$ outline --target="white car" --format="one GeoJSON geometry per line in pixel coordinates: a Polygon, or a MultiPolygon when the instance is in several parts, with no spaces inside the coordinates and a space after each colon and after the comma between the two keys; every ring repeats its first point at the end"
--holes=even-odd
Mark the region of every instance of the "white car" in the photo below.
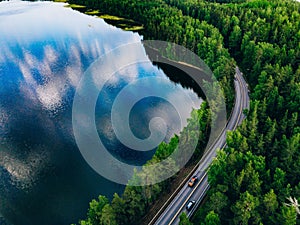
{"type": "Polygon", "coordinates": [[[186,206],[187,211],[190,211],[193,207],[195,205],[195,201],[193,200],[192,200],[188,202],[186,206]]]}

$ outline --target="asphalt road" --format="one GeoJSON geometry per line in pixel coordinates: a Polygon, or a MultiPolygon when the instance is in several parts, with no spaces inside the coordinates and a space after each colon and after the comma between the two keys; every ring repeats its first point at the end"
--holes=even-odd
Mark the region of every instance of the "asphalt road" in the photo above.
{"type": "Polygon", "coordinates": [[[168,206],[163,207],[166,209],[163,212],[159,211],[157,215],[149,224],[162,225],[172,225],[179,224],[179,217],[182,212],[186,212],[189,217],[193,214],[197,207],[201,202],[206,193],[209,188],[209,185],[207,181],[207,177],[206,170],[216,155],[216,150],[226,147],[226,132],[229,130],[235,130],[237,126],[241,124],[241,123],[245,117],[243,113],[243,109],[249,109],[250,99],[248,93],[248,86],[239,69],[236,67],[236,73],[234,82],[235,88],[235,104],[230,118],[228,122],[226,127],[218,138],[207,151],[204,155],[201,160],[198,168],[192,176],[197,175],[199,180],[194,187],[188,187],[187,183],[183,185],[181,189],[173,199],[168,206]],[[186,209],[187,202],[191,200],[197,201],[194,206],[189,212],[186,209]],[[155,221],[156,217],[158,219],[155,221]]]}

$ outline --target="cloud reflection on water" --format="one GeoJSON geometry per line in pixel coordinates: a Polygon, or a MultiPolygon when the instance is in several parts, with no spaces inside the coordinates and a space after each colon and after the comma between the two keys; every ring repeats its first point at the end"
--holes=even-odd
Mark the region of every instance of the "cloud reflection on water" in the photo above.
{"type": "MultiPolygon", "coordinates": [[[[73,136],[71,112],[75,89],[79,83],[85,70],[100,56],[124,44],[140,42],[141,38],[137,33],[125,32],[117,28],[106,24],[103,20],[81,14],[69,8],[65,8],[60,4],[48,2],[36,2],[10,1],[0,3],[0,164],[0,209],[1,213],[17,224],[23,224],[30,219],[32,224],[39,224],[52,213],[48,224],[68,224],[72,222],[77,222],[79,217],[83,216],[88,201],[100,193],[109,195],[118,190],[114,185],[100,177],[90,169],[79,155],[73,136]],[[61,221],[60,213],[64,213],[64,221],[61,221]],[[31,207],[26,207],[29,198],[31,207]],[[46,200],[48,204],[39,205],[46,200]],[[40,214],[36,215],[38,209],[40,214]],[[57,195],[53,194],[58,191],[57,195]]],[[[107,89],[100,93],[99,101],[107,113],[99,114],[96,120],[99,136],[110,141],[109,146],[113,148],[116,138],[110,122],[109,107],[120,88],[144,76],[152,76],[165,77],[162,71],[152,65],[150,61],[145,63],[127,66],[123,62],[125,58],[142,59],[148,60],[146,54],[130,52],[126,55],[116,55],[118,61],[105,65],[110,70],[116,72],[106,85],[107,89]]],[[[148,110],[146,117],[149,118],[170,108],[163,101],[148,110]]],[[[188,117],[192,107],[199,107],[200,101],[195,93],[190,90],[181,88],[191,96],[196,104],[186,109],[186,117],[188,117]]],[[[96,77],[93,81],[96,86],[102,83],[105,78],[96,77]]],[[[82,115],[82,126],[90,123],[86,115],[82,115]]],[[[169,93],[169,98],[177,98],[180,102],[180,96],[175,93],[169,93]]],[[[148,86],[154,89],[159,89],[159,83],[153,83],[148,86]]],[[[169,130],[168,139],[174,133],[178,133],[178,127],[174,130],[169,130]]],[[[121,156],[128,157],[123,153],[117,153],[121,156]]],[[[174,121],[170,117],[168,121],[174,121]]]]}

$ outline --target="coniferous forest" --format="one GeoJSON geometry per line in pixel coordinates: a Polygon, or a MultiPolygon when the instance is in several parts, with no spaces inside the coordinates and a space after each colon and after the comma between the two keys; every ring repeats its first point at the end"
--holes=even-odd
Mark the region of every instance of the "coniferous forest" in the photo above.
{"type": "MultiPolygon", "coordinates": [[[[227,147],[219,152],[208,172],[210,189],[204,202],[190,222],[183,213],[180,224],[278,224],[287,225],[300,224],[299,206],[295,203],[300,201],[300,120],[299,116],[300,96],[300,3],[292,0],[206,0],[147,0],[143,1],[131,0],[69,0],[69,3],[85,5],[90,9],[97,9],[106,13],[132,19],[143,24],[145,29],[140,32],[145,39],[164,40],[183,45],[197,54],[208,64],[217,78],[221,83],[226,97],[227,111],[231,110],[234,100],[234,91],[233,82],[236,64],[243,72],[249,85],[251,102],[251,106],[246,119],[236,131],[227,133],[227,147]]],[[[142,219],[157,199],[161,196],[162,190],[167,190],[172,183],[172,179],[162,183],[144,187],[127,186],[122,196],[116,194],[111,202],[104,195],[90,203],[86,219],[79,222],[81,224],[126,225],[141,224],[142,219]]],[[[194,110],[187,126],[180,135],[192,135],[192,128],[200,123],[201,131],[198,146],[205,146],[207,128],[210,118],[208,105],[203,104],[200,110],[194,110]]],[[[162,142],[150,163],[167,157],[179,142],[176,136],[167,144],[162,142]]],[[[137,179],[144,174],[138,174],[132,179],[137,179]]],[[[197,151],[201,155],[201,147],[197,151]]]]}

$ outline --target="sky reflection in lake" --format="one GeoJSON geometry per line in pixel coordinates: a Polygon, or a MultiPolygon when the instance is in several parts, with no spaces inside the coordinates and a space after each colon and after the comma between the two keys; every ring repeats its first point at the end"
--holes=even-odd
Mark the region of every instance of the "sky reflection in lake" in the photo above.
{"type": "MultiPolygon", "coordinates": [[[[127,32],[106,24],[103,20],[82,14],[69,8],[64,8],[62,4],[46,2],[13,2],[0,2],[0,167],[0,213],[14,224],[70,224],[85,216],[88,202],[100,194],[111,196],[115,192],[121,192],[123,187],[99,176],[89,167],[80,154],[74,139],[72,127],[72,104],[76,88],[85,70],[100,56],[121,45],[142,41],[137,33],[127,32]]],[[[100,93],[95,111],[96,115],[96,123],[99,135],[113,155],[123,161],[139,164],[150,158],[154,151],[139,153],[127,148],[118,141],[111,125],[110,112],[115,97],[128,84],[140,78],[149,76],[166,77],[163,72],[148,62],[129,66],[119,69],[122,64],[122,58],[128,55],[116,55],[117,61],[107,65],[116,69],[115,75],[109,79],[100,93]]],[[[180,131],[176,110],[167,101],[157,98],[145,98],[138,102],[132,110],[130,120],[132,131],[138,137],[143,139],[149,135],[148,124],[150,119],[156,116],[164,118],[168,125],[166,141],[175,133],[180,131]]],[[[192,107],[199,107],[201,101],[193,91],[181,88],[194,99],[194,104],[187,108],[184,116],[188,117],[192,107]]],[[[170,98],[181,98],[169,90],[160,90],[164,92],[169,91],[170,98]]],[[[151,83],[149,87],[159,89],[159,83],[151,83]]],[[[95,80],[95,84],[101,81],[95,80]]],[[[145,53],[142,57],[147,58],[145,53]]]]}

